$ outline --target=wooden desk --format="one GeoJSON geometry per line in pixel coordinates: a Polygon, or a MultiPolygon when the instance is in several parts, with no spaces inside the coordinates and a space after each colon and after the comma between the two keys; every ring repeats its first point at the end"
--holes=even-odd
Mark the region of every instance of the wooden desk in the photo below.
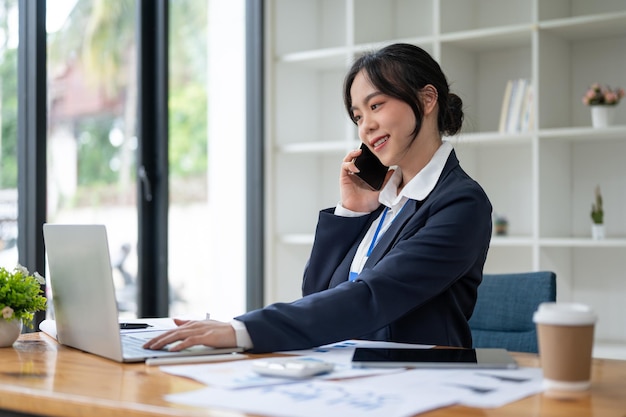
{"type": "MultiPolygon", "coordinates": [[[[162,398],[166,394],[193,390],[203,387],[200,383],[161,372],[157,367],[149,367],[142,364],[121,364],[59,345],[43,333],[23,334],[13,348],[0,349],[0,416],[11,416],[24,414],[66,417],[82,416],[97,417],[113,416],[117,417],[156,416],[240,416],[244,414],[232,411],[192,408],[168,403],[162,398]]],[[[480,409],[456,406],[436,410],[419,416],[432,417],[471,416],[526,417],[539,416],[572,417],[607,416],[626,417],[626,361],[608,360],[594,360],[592,389],[589,394],[577,399],[561,400],[550,398],[543,394],[532,396],[496,409],[480,409]]],[[[521,366],[538,366],[538,357],[530,354],[514,354],[521,366]]]]}

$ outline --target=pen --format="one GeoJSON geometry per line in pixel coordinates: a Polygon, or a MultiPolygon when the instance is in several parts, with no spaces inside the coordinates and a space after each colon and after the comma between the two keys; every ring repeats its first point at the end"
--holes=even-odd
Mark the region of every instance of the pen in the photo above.
{"type": "Polygon", "coordinates": [[[244,359],[248,357],[247,355],[238,353],[230,353],[226,354],[220,354],[210,355],[194,356],[172,357],[147,358],[145,364],[149,366],[169,365],[195,363],[202,363],[220,361],[224,361],[244,359]]]}
{"type": "Polygon", "coordinates": [[[120,329],[124,330],[133,329],[144,329],[150,327],[152,327],[152,325],[145,323],[120,323],[120,329]]]}

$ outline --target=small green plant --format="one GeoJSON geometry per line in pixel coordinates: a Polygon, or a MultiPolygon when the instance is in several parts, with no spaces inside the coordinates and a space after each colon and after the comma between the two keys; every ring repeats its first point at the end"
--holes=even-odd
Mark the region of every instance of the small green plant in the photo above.
{"type": "Polygon", "coordinates": [[[36,272],[31,275],[29,271],[24,267],[18,264],[12,272],[0,266],[0,318],[9,321],[15,319],[20,319],[26,327],[32,328],[32,321],[35,312],[45,310],[47,301],[46,297],[43,296],[41,287],[45,282],[44,278],[36,272]]]}
{"type": "Polygon", "coordinates": [[[591,217],[594,224],[603,224],[603,218],[604,214],[603,209],[603,202],[600,188],[598,185],[595,189],[595,201],[592,205],[591,213],[591,217]]]}

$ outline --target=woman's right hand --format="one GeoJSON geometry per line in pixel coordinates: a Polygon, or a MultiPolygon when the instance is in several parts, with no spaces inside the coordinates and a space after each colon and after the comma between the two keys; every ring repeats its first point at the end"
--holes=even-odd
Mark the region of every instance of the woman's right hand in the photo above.
{"type": "MultiPolygon", "coordinates": [[[[340,185],[341,203],[343,207],[349,210],[357,212],[373,212],[379,205],[378,197],[380,192],[373,190],[362,180],[356,174],[359,170],[354,163],[354,159],[361,154],[362,149],[355,149],[347,154],[344,159],[341,167],[340,178],[340,185]]],[[[393,172],[391,171],[387,175],[386,182],[393,172]]]]}
{"type": "Polygon", "coordinates": [[[224,347],[236,347],[237,343],[235,331],[231,324],[213,320],[207,320],[195,321],[174,319],[175,324],[179,327],[170,330],[144,343],[143,348],[148,349],[159,350],[169,345],[179,341],[167,350],[172,351],[179,351],[197,345],[201,345],[219,348],[224,347]]]}

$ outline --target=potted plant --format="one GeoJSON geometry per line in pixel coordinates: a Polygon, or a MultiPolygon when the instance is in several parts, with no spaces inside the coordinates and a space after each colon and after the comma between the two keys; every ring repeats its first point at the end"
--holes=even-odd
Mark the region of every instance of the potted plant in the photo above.
{"type": "Polygon", "coordinates": [[[597,240],[605,237],[604,228],[604,221],[603,202],[600,187],[596,185],[595,194],[595,201],[592,205],[591,211],[592,227],[592,238],[597,240]]]}
{"type": "Polygon", "coordinates": [[[593,83],[588,89],[582,99],[583,103],[591,107],[592,123],[593,127],[605,127],[612,124],[615,112],[615,107],[625,95],[624,89],[620,88],[611,88],[608,86],[603,86],[598,83],[593,83]]]}
{"type": "Polygon", "coordinates": [[[494,217],[494,221],[495,231],[496,236],[506,236],[508,233],[508,220],[505,216],[496,214],[494,217]]]}
{"type": "Polygon", "coordinates": [[[27,269],[18,264],[12,272],[0,266],[0,347],[6,347],[10,346],[17,340],[22,329],[22,324],[32,329],[32,322],[35,312],[43,310],[46,308],[47,299],[43,296],[41,287],[45,282],[44,278],[36,272],[32,276],[27,269]]]}

